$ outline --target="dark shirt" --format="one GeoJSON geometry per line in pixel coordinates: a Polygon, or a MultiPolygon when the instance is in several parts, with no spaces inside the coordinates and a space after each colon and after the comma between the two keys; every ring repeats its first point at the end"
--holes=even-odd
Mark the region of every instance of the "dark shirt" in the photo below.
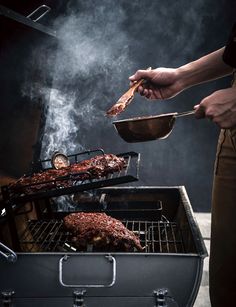
{"type": "Polygon", "coordinates": [[[228,41],[225,48],[223,55],[223,59],[226,64],[232,67],[236,68],[236,22],[234,25],[228,41]]]}

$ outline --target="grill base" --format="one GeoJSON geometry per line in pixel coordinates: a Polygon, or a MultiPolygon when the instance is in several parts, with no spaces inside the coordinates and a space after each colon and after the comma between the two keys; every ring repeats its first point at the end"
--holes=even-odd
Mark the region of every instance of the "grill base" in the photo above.
{"type": "MultiPolygon", "coordinates": [[[[184,187],[128,187],[116,188],[101,188],[98,193],[106,195],[102,204],[108,208],[103,211],[115,218],[123,220],[126,226],[139,234],[143,245],[147,245],[145,252],[115,252],[72,252],[70,247],[65,251],[65,241],[69,246],[72,239],[69,232],[67,238],[60,238],[63,217],[69,212],[53,212],[54,207],[46,206],[40,207],[40,203],[35,207],[39,209],[36,216],[29,216],[33,213],[28,213],[28,219],[27,227],[18,233],[20,239],[19,243],[23,250],[30,250],[29,252],[17,253],[18,259],[14,264],[7,262],[5,258],[0,257],[0,292],[10,290],[14,291],[13,305],[16,301],[16,306],[57,306],[69,307],[73,305],[74,299],[74,291],[85,288],[84,303],[88,307],[103,306],[152,307],[156,305],[157,298],[155,294],[160,289],[168,289],[169,296],[168,307],[176,307],[175,301],[179,307],[193,306],[199,288],[206,251],[199,229],[192,215],[191,207],[184,187]],[[122,210],[135,206],[138,210],[142,204],[146,208],[149,201],[148,220],[141,218],[147,213],[137,210],[127,217],[122,210]],[[159,207],[153,206],[159,200],[162,204],[161,215],[166,217],[159,219],[159,207]],[[60,275],[64,283],[69,286],[62,286],[60,275]],[[105,286],[111,284],[115,275],[113,286],[105,286]],[[59,250],[63,245],[63,251],[59,250]]],[[[84,207],[91,206],[84,199],[84,207]]],[[[15,218],[23,218],[22,214],[15,218]]]]}
{"type": "MultiPolygon", "coordinates": [[[[105,307],[119,307],[123,306],[136,307],[151,307],[155,306],[156,300],[155,296],[151,297],[114,297],[102,298],[84,297],[84,302],[87,306],[92,307],[96,307],[100,306],[105,307]]],[[[13,300],[17,307],[44,307],[48,306],[53,307],[72,307],[74,299],[73,299],[72,294],[70,298],[52,298],[30,299],[26,298],[22,299],[13,299],[13,300]]],[[[173,302],[172,298],[166,298],[166,302],[168,307],[177,307],[176,303],[173,302]]]]}
{"type": "MultiPolygon", "coordinates": [[[[203,258],[196,255],[172,254],[164,254],[124,253],[111,253],[116,261],[116,279],[115,283],[112,287],[88,288],[84,298],[85,305],[90,307],[105,306],[119,306],[117,302],[123,302],[120,306],[135,307],[139,306],[151,307],[155,306],[155,302],[154,291],[163,288],[168,288],[179,307],[193,306],[194,299],[197,293],[201,277],[203,258]],[[140,298],[141,306],[136,300],[140,298]],[[115,300],[114,304],[109,304],[113,300],[115,300]],[[132,305],[135,301],[138,305],[132,305]]],[[[0,290],[13,289],[15,293],[13,297],[13,303],[18,300],[22,303],[25,300],[31,303],[36,301],[46,304],[41,306],[51,306],[49,302],[55,303],[60,299],[65,303],[62,307],[69,307],[73,305],[73,292],[77,289],[86,287],[62,287],[59,281],[59,263],[61,258],[65,256],[65,253],[19,253],[17,262],[13,265],[0,260],[1,277],[0,284],[0,290]]],[[[107,253],[67,253],[68,259],[63,265],[63,280],[66,284],[73,285],[99,285],[110,284],[112,277],[112,264],[106,260],[107,253]]],[[[40,306],[32,304],[31,306],[40,306]]]]}

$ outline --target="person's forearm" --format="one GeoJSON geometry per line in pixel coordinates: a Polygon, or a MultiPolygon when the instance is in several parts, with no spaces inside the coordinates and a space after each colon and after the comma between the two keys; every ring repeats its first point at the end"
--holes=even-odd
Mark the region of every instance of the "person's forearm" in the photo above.
{"type": "Polygon", "coordinates": [[[185,89],[192,86],[208,81],[212,80],[228,75],[232,73],[234,69],[223,62],[222,56],[224,51],[224,47],[214,52],[202,57],[199,59],[182,66],[177,69],[177,73],[179,74],[179,81],[181,84],[181,88],[185,89]]]}

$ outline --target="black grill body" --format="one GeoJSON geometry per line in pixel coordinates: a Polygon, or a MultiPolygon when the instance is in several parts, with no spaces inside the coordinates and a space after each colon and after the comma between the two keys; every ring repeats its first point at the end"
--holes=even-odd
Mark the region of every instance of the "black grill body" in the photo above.
{"type": "Polygon", "coordinates": [[[18,236],[21,252],[17,252],[17,260],[13,263],[8,262],[4,257],[0,257],[0,268],[1,274],[0,285],[3,301],[10,298],[15,305],[21,307],[34,306],[38,307],[47,306],[86,306],[91,307],[130,306],[141,307],[166,306],[170,307],[177,306],[182,307],[193,306],[200,284],[204,258],[207,254],[199,229],[193,217],[191,206],[184,187],[113,187],[96,190],[96,197],[92,201],[80,200],[82,211],[103,211],[123,221],[128,228],[135,231],[141,240],[141,244],[145,247],[143,252],[98,252],[89,246],[87,252],[80,252],[71,245],[69,233],[67,238],[59,238],[62,218],[68,213],[44,209],[39,215],[35,214],[25,221],[25,226],[18,230],[18,236]],[[40,227],[46,229],[45,233],[39,231],[40,227]]]}

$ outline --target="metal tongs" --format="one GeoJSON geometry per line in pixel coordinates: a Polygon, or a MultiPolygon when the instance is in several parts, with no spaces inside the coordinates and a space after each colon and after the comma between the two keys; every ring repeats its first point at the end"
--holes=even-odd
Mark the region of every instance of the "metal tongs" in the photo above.
{"type": "MultiPolygon", "coordinates": [[[[134,95],[137,90],[139,86],[145,82],[145,79],[141,79],[135,83],[126,93],[122,95],[119,99],[106,113],[107,116],[112,116],[110,117],[116,116],[125,110],[126,107],[130,104],[134,97],[134,95]]],[[[146,69],[151,71],[151,67],[150,67],[146,69]]]]}

